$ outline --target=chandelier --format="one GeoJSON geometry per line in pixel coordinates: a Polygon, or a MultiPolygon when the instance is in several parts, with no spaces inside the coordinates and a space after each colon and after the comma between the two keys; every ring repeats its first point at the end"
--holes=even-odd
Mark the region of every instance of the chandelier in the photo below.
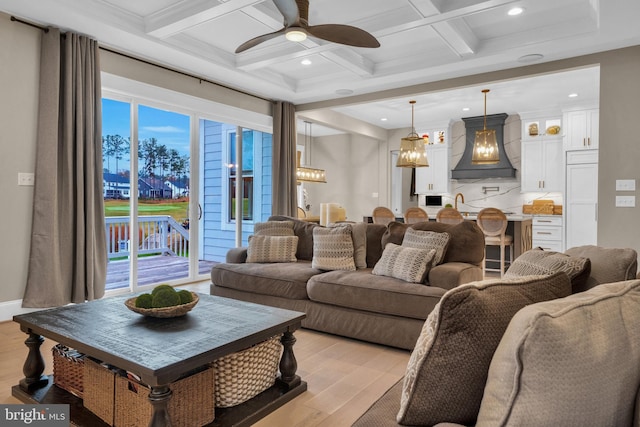
{"type": "Polygon", "coordinates": [[[483,130],[476,131],[471,164],[478,165],[499,163],[499,151],[497,142],[495,129],[486,129],[486,99],[489,89],[485,89],[481,91],[484,93],[484,123],[483,130]]]}
{"type": "Polygon", "coordinates": [[[424,146],[425,142],[423,138],[418,135],[414,126],[414,106],[416,102],[414,99],[408,102],[410,102],[412,110],[411,129],[411,133],[406,137],[401,139],[400,152],[396,165],[398,167],[416,168],[417,167],[425,167],[429,166],[424,146]]]}

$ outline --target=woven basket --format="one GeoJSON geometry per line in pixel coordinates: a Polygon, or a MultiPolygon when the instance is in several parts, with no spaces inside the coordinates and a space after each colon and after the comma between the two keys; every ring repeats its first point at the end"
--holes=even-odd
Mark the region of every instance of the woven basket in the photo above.
{"type": "Polygon", "coordinates": [[[215,371],[216,384],[215,389],[215,406],[221,408],[235,406],[248,400],[272,386],[275,382],[278,372],[278,367],[282,349],[279,335],[242,351],[225,356],[211,363],[215,371]]]}
{"type": "Polygon", "coordinates": [[[160,308],[153,308],[147,309],[134,306],[137,296],[126,300],[125,304],[130,310],[143,315],[152,317],[165,318],[178,317],[187,314],[198,303],[199,299],[198,295],[191,291],[193,299],[191,302],[175,306],[160,308]]]}
{"type": "Polygon", "coordinates": [[[112,370],[87,357],[84,366],[84,394],[83,403],[84,407],[92,412],[108,424],[114,425],[115,378],[116,373],[112,370]]]}
{"type": "MultiPolygon", "coordinates": [[[[171,384],[172,395],[168,404],[168,411],[171,418],[171,426],[176,427],[190,427],[207,425],[214,420],[214,369],[208,368],[197,373],[179,380],[171,384]]],[[[152,406],[148,399],[150,391],[149,387],[134,380],[123,376],[116,376],[115,383],[115,408],[114,425],[120,427],[145,427],[149,425],[152,414],[152,406]]]]}
{"type": "Polygon", "coordinates": [[[54,383],[59,387],[78,397],[83,398],[83,386],[84,354],[61,344],[57,344],[52,348],[53,358],[53,373],[54,383]]]}

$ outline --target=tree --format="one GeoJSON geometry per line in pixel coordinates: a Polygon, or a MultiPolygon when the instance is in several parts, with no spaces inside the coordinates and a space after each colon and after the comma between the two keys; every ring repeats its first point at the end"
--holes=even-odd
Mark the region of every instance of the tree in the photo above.
{"type": "Polygon", "coordinates": [[[155,176],[155,170],[157,166],[157,152],[158,146],[156,138],[151,138],[148,140],[144,140],[140,143],[140,147],[138,155],[140,159],[144,160],[144,164],[142,168],[140,168],[140,174],[144,176],[153,177],[155,176]]]}

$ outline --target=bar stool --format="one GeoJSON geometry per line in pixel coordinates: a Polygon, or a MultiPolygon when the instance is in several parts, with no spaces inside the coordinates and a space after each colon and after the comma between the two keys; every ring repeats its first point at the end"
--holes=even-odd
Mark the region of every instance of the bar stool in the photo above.
{"type": "Polygon", "coordinates": [[[440,209],[436,215],[436,221],[438,222],[450,224],[456,224],[460,223],[464,221],[462,214],[456,209],[451,207],[447,207],[440,209]]]}
{"type": "Polygon", "coordinates": [[[372,216],[373,223],[378,224],[382,224],[386,225],[395,220],[395,214],[390,209],[385,207],[381,206],[374,208],[372,216]]]}
{"type": "Polygon", "coordinates": [[[410,207],[405,211],[404,216],[404,222],[408,224],[415,224],[413,223],[428,221],[429,217],[426,211],[418,207],[410,207]]]}
{"type": "Polygon", "coordinates": [[[502,278],[505,271],[505,247],[509,245],[509,267],[513,262],[513,236],[505,234],[508,223],[507,217],[500,209],[494,208],[485,208],[478,213],[476,223],[485,235],[485,259],[483,265],[483,271],[499,271],[502,278]],[[500,259],[486,259],[486,246],[500,246],[500,259]],[[500,262],[500,269],[489,269],[486,267],[487,261],[494,262],[500,262]]]}

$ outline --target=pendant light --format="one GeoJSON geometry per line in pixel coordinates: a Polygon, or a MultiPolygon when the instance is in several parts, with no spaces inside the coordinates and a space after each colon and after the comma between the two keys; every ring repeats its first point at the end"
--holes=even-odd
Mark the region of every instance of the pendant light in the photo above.
{"type": "Polygon", "coordinates": [[[476,131],[471,164],[477,165],[490,164],[495,164],[499,163],[499,151],[497,142],[495,129],[486,129],[486,100],[489,89],[485,89],[481,91],[484,93],[484,123],[483,130],[476,131]]]}
{"type": "Polygon", "coordinates": [[[408,102],[410,102],[412,110],[411,133],[406,137],[401,139],[400,152],[396,166],[401,167],[413,168],[420,167],[425,167],[429,166],[424,145],[424,139],[417,134],[414,125],[414,106],[416,102],[414,99],[408,102]]]}
{"type": "MultiPolygon", "coordinates": [[[[326,175],[325,170],[306,167],[307,162],[305,160],[305,167],[300,166],[300,154],[298,151],[296,176],[298,182],[309,182],[326,183],[326,175]]],[[[311,165],[311,156],[310,149],[312,143],[311,122],[305,121],[305,138],[304,142],[305,152],[305,157],[309,160],[308,164],[311,165]]]]}

